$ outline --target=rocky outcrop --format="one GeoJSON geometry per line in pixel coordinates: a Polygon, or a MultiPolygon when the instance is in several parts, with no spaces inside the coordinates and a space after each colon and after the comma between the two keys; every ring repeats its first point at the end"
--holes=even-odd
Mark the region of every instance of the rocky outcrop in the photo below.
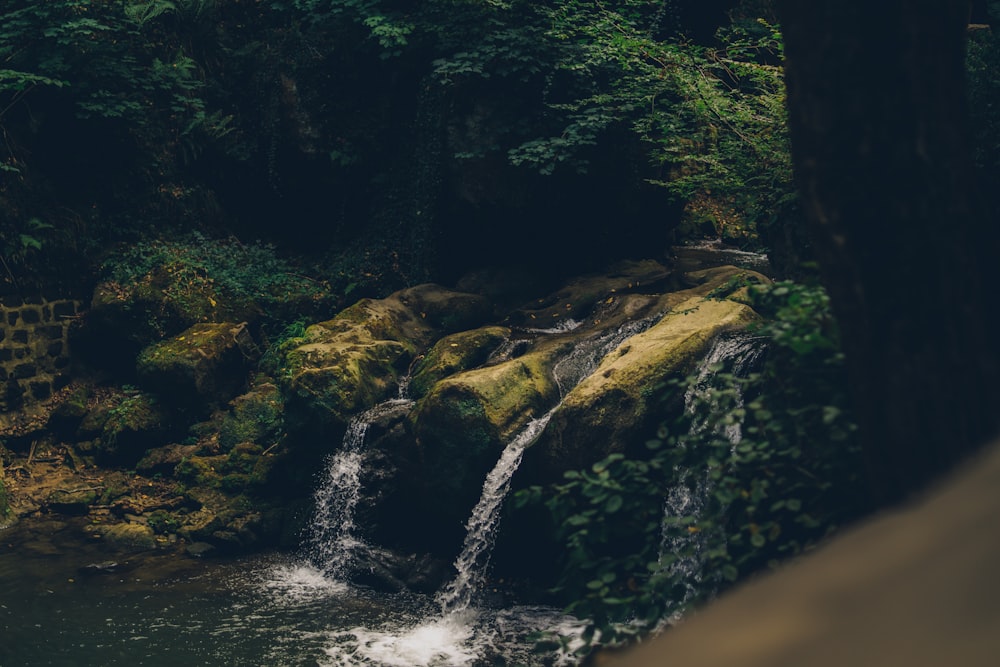
{"type": "Polygon", "coordinates": [[[346,309],[332,319],[309,327],[301,343],[285,354],[283,375],[286,389],[300,418],[319,421],[321,426],[340,432],[350,417],[390,397],[416,357],[442,335],[482,325],[491,313],[490,303],[482,297],[448,290],[429,284],[406,289],[381,300],[365,299],[346,309]]]}
{"type": "Polygon", "coordinates": [[[182,407],[204,412],[221,406],[246,389],[248,373],[260,354],[247,328],[247,323],[220,322],[196,324],[178,335],[145,348],[137,358],[137,372],[140,382],[164,398],[182,407]]]}
{"type": "Polygon", "coordinates": [[[105,465],[133,466],[148,450],[168,443],[170,438],[176,433],[172,415],[155,395],[133,389],[112,393],[105,400],[95,403],[82,419],[77,430],[78,441],[75,448],[83,457],[85,463],[99,463],[105,465]]]}
{"type": "Polygon", "coordinates": [[[508,327],[489,326],[446,336],[437,342],[426,355],[419,359],[409,385],[409,394],[416,398],[423,397],[438,381],[462,371],[477,367],[485,363],[501,344],[509,339],[511,331],[508,327]]]}
{"type": "MultiPolygon", "coordinates": [[[[248,322],[199,322],[144,347],[133,361],[142,390],[88,384],[69,387],[49,400],[46,465],[64,468],[71,477],[59,487],[29,488],[28,468],[9,486],[22,498],[35,493],[33,509],[23,502],[16,511],[86,514],[96,522],[135,524],[120,530],[158,548],[169,544],[198,545],[198,553],[243,551],[279,541],[296,542],[308,513],[317,469],[340,442],[350,419],[396,395],[399,384],[409,377],[412,402],[395,401],[372,418],[364,446],[357,523],[362,537],[391,551],[373,551],[369,571],[386,586],[433,586],[440,558],[451,559],[461,544],[464,524],[503,448],[531,421],[558,407],[535,445],[528,450],[518,480],[551,481],[567,469],[582,467],[641,438],[659,416],[656,409],[662,381],[688,372],[720,330],[745,326],[755,315],[741,300],[743,282],[765,280],[752,272],[728,266],[679,275],[655,261],[623,262],[604,273],[585,276],[511,311],[505,300],[423,284],[380,299],[365,299],[269,349],[263,364],[248,322]],[[114,474],[93,466],[122,468],[114,474]]],[[[6,443],[27,453],[39,435],[32,431],[6,443]]],[[[220,302],[217,313],[235,311],[220,302]]],[[[123,538],[120,549],[134,548],[123,538]]]]}
{"type": "Polygon", "coordinates": [[[548,427],[533,448],[530,458],[543,472],[545,478],[556,479],[566,470],[584,468],[614,451],[621,451],[644,432],[652,434],[654,427],[649,421],[653,409],[664,397],[654,389],[668,378],[685,376],[705,353],[712,340],[723,331],[744,327],[757,318],[753,310],[743,304],[727,299],[718,300],[695,296],[680,303],[651,328],[630,338],[604,359],[593,374],[581,381],[565,398],[550,420],[548,427]]]}
{"type": "MultiPolygon", "coordinates": [[[[533,481],[556,481],[566,469],[584,467],[640,437],[652,424],[662,391],[656,388],[670,377],[681,377],[693,368],[719,332],[745,326],[757,316],[739,300],[743,283],[767,280],[756,273],[730,267],[697,272],[687,277],[688,288],[665,294],[647,294],[634,273],[613,274],[603,283],[598,275],[577,281],[580,290],[562,290],[511,315],[514,321],[531,322],[542,319],[555,325],[546,327],[489,327],[442,338],[418,367],[419,390],[414,392],[417,403],[391,450],[407,453],[410,470],[399,475],[397,484],[408,491],[409,504],[397,507],[400,535],[407,532],[401,524],[419,521],[423,532],[442,544],[453,544],[460,536],[460,528],[479,495],[484,479],[503,449],[528,423],[562,402],[535,446],[527,451],[525,464],[533,481]],[[590,304],[587,310],[566,309],[563,299],[578,298],[590,304]],[[470,367],[472,359],[486,359],[477,367],[470,367]],[[566,311],[580,318],[556,317],[566,311]]],[[[669,281],[667,270],[642,263],[631,268],[661,284],[669,281]]]]}

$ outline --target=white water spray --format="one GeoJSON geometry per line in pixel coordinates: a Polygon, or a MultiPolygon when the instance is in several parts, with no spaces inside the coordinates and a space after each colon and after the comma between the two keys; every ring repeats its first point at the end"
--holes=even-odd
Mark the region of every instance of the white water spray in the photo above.
{"type": "MultiPolygon", "coordinates": [[[[560,636],[571,638],[580,634],[586,625],[553,611],[522,607],[496,612],[476,608],[472,602],[485,580],[504,502],[524,452],[541,434],[569,391],[597,368],[601,360],[629,337],[651,326],[655,317],[623,326],[615,331],[581,341],[553,370],[560,393],[560,402],[542,416],[530,421],[505,447],[498,462],[487,476],[480,499],[466,524],[467,531],[462,550],[455,562],[456,575],[434,598],[440,612],[406,628],[397,624],[384,629],[355,628],[337,637],[328,651],[331,666],[366,665],[420,667],[454,667],[473,664],[491,650],[509,652],[511,639],[503,634],[522,637],[545,628],[556,630],[560,636]]],[[[575,664],[576,658],[569,651],[552,656],[554,666],[575,664]]]]}
{"type": "Polygon", "coordinates": [[[381,403],[349,420],[340,450],[328,457],[323,480],[314,495],[315,511],[308,543],[308,551],[313,562],[326,576],[335,580],[343,580],[355,554],[366,546],[363,541],[355,536],[354,512],[361,494],[361,474],[364,457],[363,447],[369,426],[376,420],[392,411],[414,403],[405,397],[407,383],[405,379],[400,384],[399,397],[381,403]]]}

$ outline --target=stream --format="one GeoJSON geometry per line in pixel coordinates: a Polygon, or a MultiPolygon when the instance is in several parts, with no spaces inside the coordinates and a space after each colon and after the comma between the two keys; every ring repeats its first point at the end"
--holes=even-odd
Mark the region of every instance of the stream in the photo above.
{"type": "Polygon", "coordinates": [[[572,631],[572,622],[552,609],[524,606],[478,611],[428,624],[441,613],[437,602],[428,596],[378,593],[332,580],[311,565],[287,555],[271,554],[231,560],[203,560],[156,552],[119,560],[116,568],[109,564],[113,555],[96,543],[86,543],[81,521],[31,523],[26,520],[0,534],[0,667],[63,666],[67,667],[160,666],[250,667],[368,665],[467,665],[560,664],[533,654],[529,635],[542,626],[572,631]],[[87,567],[101,563],[105,569],[87,567]]]}

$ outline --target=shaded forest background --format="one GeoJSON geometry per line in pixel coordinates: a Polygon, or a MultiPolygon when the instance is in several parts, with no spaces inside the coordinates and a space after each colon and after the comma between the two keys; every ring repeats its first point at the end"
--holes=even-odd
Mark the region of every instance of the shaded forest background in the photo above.
{"type": "Polygon", "coordinates": [[[309,272],[351,299],[432,279],[448,284],[473,268],[527,263],[550,277],[592,268],[616,258],[662,252],[686,230],[760,246],[757,234],[792,206],[780,72],[780,42],[768,7],[746,2],[729,19],[736,2],[697,3],[447,2],[292,2],[164,1],[154,2],[8,2],[0,31],[0,73],[4,284],[9,288],[58,282],[74,289],[92,283],[101,263],[117,246],[196,231],[208,238],[234,237],[247,244],[258,240],[310,261],[309,272]]]}

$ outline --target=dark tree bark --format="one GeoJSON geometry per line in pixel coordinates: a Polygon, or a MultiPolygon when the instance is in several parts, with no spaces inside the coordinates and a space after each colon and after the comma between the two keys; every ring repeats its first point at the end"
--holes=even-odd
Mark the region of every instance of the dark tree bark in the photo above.
{"type": "Polygon", "coordinates": [[[786,43],[788,103],[795,170],[822,273],[841,326],[873,491],[883,503],[902,498],[948,468],[997,432],[1000,421],[1000,364],[993,341],[997,316],[997,291],[990,272],[997,259],[997,233],[979,217],[970,148],[964,80],[965,35],[970,5],[956,0],[778,0],[786,43]]]}

